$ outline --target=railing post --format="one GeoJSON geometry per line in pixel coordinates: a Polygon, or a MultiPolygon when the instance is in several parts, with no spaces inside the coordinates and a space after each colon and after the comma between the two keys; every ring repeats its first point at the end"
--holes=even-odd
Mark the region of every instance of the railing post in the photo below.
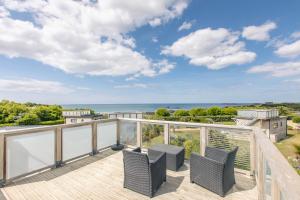
{"type": "Polygon", "coordinates": [[[5,157],[4,155],[5,151],[4,133],[0,133],[0,187],[3,187],[5,183],[4,176],[5,178],[5,159],[4,161],[5,157]]]}
{"type": "Polygon", "coordinates": [[[97,154],[98,150],[97,145],[97,124],[98,123],[94,122],[92,124],[92,151],[91,155],[93,155],[97,154]]]}
{"type": "Polygon", "coordinates": [[[169,126],[171,125],[167,124],[164,124],[164,142],[165,144],[169,144],[170,142],[170,135],[169,126]]]}
{"type": "Polygon", "coordinates": [[[205,148],[208,144],[208,131],[207,127],[201,127],[200,130],[200,139],[201,137],[200,146],[201,147],[200,150],[202,152],[200,152],[203,157],[205,154],[205,148]]]}
{"type": "Polygon", "coordinates": [[[116,138],[117,142],[116,140],[116,144],[120,144],[120,136],[121,132],[120,134],[121,130],[120,132],[121,128],[121,123],[119,119],[117,119],[117,125],[116,138]]]}
{"type": "Polygon", "coordinates": [[[138,147],[142,147],[142,125],[140,121],[137,121],[137,129],[136,127],[137,135],[137,145],[138,147]]]}
{"type": "Polygon", "coordinates": [[[58,168],[56,167],[61,167],[63,165],[62,156],[62,148],[63,150],[62,143],[62,129],[63,128],[59,127],[55,129],[55,167],[58,168]]]}
{"type": "Polygon", "coordinates": [[[252,133],[251,131],[250,138],[250,176],[255,175],[255,171],[257,170],[256,167],[256,149],[255,136],[254,130],[252,133]]]}

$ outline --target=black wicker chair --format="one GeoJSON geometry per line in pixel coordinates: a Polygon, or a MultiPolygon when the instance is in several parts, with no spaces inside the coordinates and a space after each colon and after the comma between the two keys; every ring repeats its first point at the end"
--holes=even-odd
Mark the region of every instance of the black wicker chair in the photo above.
{"type": "Polygon", "coordinates": [[[192,183],[195,183],[223,197],[224,197],[226,193],[230,190],[235,183],[234,168],[234,164],[235,158],[238,148],[237,146],[232,150],[228,152],[224,150],[210,147],[206,147],[205,152],[205,157],[192,153],[190,160],[190,179],[192,183]]]}
{"type": "Polygon", "coordinates": [[[154,197],[153,196],[163,182],[166,181],[166,153],[153,154],[148,157],[149,155],[141,153],[141,148],[137,148],[132,151],[127,150],[123,150],[124,174],[124,188],[126,188],[145,195],[150,197],[154,197]]]}

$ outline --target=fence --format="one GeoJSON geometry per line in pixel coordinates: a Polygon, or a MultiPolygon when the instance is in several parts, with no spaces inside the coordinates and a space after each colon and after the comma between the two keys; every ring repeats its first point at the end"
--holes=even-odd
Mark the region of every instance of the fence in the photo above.
{"type": "Polygon", "coordinates": [[[212,146],[228,150],[235,146],[239,147],[235,165],[236,171],[251,175],[257,180],[258,200],[273,199],[271,200],[299,199],[300,193],[300,178],[277,149],[267,137],[262,129],[240,126],[231,126],[225,125],[152,120],[120,118],[119,119],[99,120],[75,124],[49,126],[19,130],[13,130],[0,133],[0,180],[2,184],[11,182],[12,180],[49,168],[59,167],[74,159],[87,155],[94,155],[99,151],[112,145],[118,142],[131,146],[139,146],[145,148],[160,143],[171,144],[185,147],[187,152],[185,156],[188,160],[191,152],[196,152],[204,155],[206,146],[212,146]]]}

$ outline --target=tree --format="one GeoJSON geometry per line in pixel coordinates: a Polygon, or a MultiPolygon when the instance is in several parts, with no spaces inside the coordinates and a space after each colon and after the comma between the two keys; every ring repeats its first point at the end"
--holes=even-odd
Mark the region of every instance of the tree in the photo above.
{"type": "Polygon", "coordinates": [[[60,106],[52,105],[50,106],[39,106],[34,108],[32,112],[36,114],[40,119],[42,121],[48,121],[61,119],[62,113],[62,108],[60,106]]]}
{"type": "Polygon", "coordinates": [[[221,108],[217,106],[212,106],[214,107],[209,107],[211,108],[207,109],[207,114],[210,115],[214,116],[217,115],[221,115],[222,113],[222,109],[221,108]]]}
{"type": "Polygon", "coordinates": [[[165,108],[159,108],[155,111],[155,115],[159,117],[166,117],[170,116],[170,112],[165,108]]]}
{"type": "Polygon", "coordinates": [[[300,123],[300,117],[296,116],[294,117],[293,117],[292,121],[295,123],[300,123]]]}
{"type": "Polygon", "coordinates": [[[289,113],[289,109],[287,107],[283,106],[279,106],[278,108],[279,112],[279,115],[283,116],[287,116],[289,113]]]}
{"type": "Polygon", "coordinates": [[[189,116],[189,111],[181,109],[178,109],[180,110],[176,110],[174,113],[174,116],[179,117],[185,116],[189,116]]]}
{"type": "Polygon", "coordinates": [[[39,117],[36,114],[32,113],[26,113],[26,114],[22,116],[22,119],[21,117],[18,121],[17,119],[17,124],[20,125],[34,125],[39,123],[40,121],[39,117]]]}
{"type": "Polygon", "coordinates": [[[222,109],[222,114],[225,115],[237,115],[237,109],[236,109],[232,107],[226,107],[222,109]]]}
{"type": "Polygon", "coordinates": [[[195,117],[199,116],[203,116],[207,115],[207,113],[206,109],[202,108],[194,108],[189,111],[190,116],[195,117]]]}

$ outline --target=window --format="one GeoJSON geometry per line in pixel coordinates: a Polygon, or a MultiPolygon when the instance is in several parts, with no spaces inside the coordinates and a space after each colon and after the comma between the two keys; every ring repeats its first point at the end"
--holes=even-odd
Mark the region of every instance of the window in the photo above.
{"type": "Polygon", "coordinates": [[[278,128],[278,122],[274,122],[276,123],[273,123],[273,128],[275,128],[273,129],[278,128]]]}
{"type": "Polygon", "coordinates": [[[77,121],[77,120],[73,118],[69,120],[72,122],[70,123],[76,123],[77,121]]]}
{"type": "Polygon", "coordinates": [[[284,125],[282,124],[284,123],[280,122],[281,127],[284,125]]]}

